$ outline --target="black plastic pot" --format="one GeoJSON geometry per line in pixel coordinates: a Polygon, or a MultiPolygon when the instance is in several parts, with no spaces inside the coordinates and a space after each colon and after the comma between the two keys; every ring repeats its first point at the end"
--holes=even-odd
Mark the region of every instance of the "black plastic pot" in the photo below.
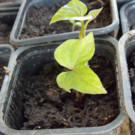
{"type": "MultiPolygon", "coordinates": [[[[28,9],[31,9],[35,3],[42,3],[43,5],[52,6],[57,3],[63,1],[61,0],[55,0],[51,1],[45,0],[28,0],[30,1],[24,0],[22,3],[21,7],[18,14],[15,24],[11,33],[10,39],[11,43],[16,45],[20,47],[21,46],[26,46],[31,45],[48,42],[58,41],[62,41],[66,39],[77,38],[79,33],[79,31],[72,32],[68,32],[64,33],[51,35],[38,37],[34,38],[23,39],[19,39],[20,34],[22,30],[28,11],[28,9]]],[[[102,28],[92,29],[90,30],[89,28],[86,32],[88,33],[92,31],[94,32],[94,35],[99,36],[108,34],[112,34],[115,38],[116,36],[118,31],[119,23],[119,19],[118,15],[117,6],[116,0],[109,0],[110,2],[111,11],[112,15],[112,22],[111,24],[107,26],[102,28]]],[[[64,1],[66,0],[62,0],[64,1]]],[[[84,0],[86,1],[88,0],[84,0]]]]}
{"type": "Polygon", "coordinates": [[[53,56],[54,49],[58,46],[57,44],[43,45],[34,46],[28,47],[21,47],[15,52],[10,61],[9,68],[11,69],[12,75],[6,78],[7,82],[4,82],[4,86],[1,92],[0,97],[0,131],[5,134],[8,135],[115,135],[113,134],[118,135],[120,134],[120,126],[123,121],[125,117],[125,114],[124,114],[122,102],[121,95],[119,79],[119,73],[118,71],[119,63],[117,63],[117,41],[114,39],[110,37],[104,39],[100,38],[96,38],[96,53],[104,56],[111,60],[116,66],[116,81],[117,79],[119,106],[120,112],[116,119],[110,123],[104,126],[96,127],[78,128],[58,129],[54,129],[32,130],[19,130],[19,129],[22,125],[23,114],[22,113],[21,99],[21,95],[24,92],[19,92],[19,89],[16,88],[19,77],[23,75],[26,76],[31,75],[37,73],[45,63],[52,61],[54,59],[53,56]],[[18,92],[21,93],[21,94],[18,94],[18,92]]]}
{"type": "Polygon", "coordinates": [[[135,26],[135,18],[134,20],[135,16],[135,1],[130,1],[132,2],[129,2],[123,5],[121,9],[120,10],[120,16],[121,20],[122,30],[123,34],[133,29],[135,29],[133,26],[134,24],[135,26]]]}

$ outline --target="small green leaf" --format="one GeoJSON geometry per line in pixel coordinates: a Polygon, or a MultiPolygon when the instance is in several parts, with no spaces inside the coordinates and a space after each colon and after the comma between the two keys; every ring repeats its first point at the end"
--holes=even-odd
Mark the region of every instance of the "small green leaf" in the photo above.
{"type": "Polygon", "coordinates": [[[76,65],[83,64],[87,63],[92,57],[93,56],[95,51],[94,40],[93,33],[89,33],[85,38],[81,39],[71,39],[66,41],[59,46],[57,48],[55,51],[54,56],[56,60],[60,65],[72,70],[76,65]]]}
{"type": "Polygon", "coordinates": [[[75,25],[81,27],[81,22],[76,22],[75,25]]]}
{"type": "Polygon", "coordinates": [[[96,74],[87,66],[81,65],[77,66],[73,71],[65,72],[64,72],[58,75],[57,79],[57,83],[59,87],[67,91],[71,91],[69,90],[73,89],[77,91],[82,93],[93,94],[105,94],[107,93],[103,86],[102,85],[101,81],[100,80],[96,74]]]}
{"type": "Polygon", "coordinates": [[[88,16],[92,16],[92,19],[88,20],[85,25],[85,28],[87,28],[87,25],[93,20],[97,17],[102,10],[104,8],[99,8],[101,9],[97,9],[90,11],[86,17],[88,16]]]}
{"type": "Polygon", "coordinates": [[[52,18],[50,24],[63,20],[78,20],[82,19],[82,17],[86,14],[87,10],[87,8],[85,4],[78,0],[71,0],[68,4],[60,8],[55,14],[52,18]]]}
{"type": "Polygon", "coordinates": [[[73,24],[75,24],[75,20],[70,19],[69,22],[73,24]]]}

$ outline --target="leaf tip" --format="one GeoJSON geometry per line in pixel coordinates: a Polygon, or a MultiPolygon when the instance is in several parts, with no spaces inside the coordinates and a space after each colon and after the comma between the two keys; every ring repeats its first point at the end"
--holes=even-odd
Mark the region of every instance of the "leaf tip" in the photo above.
{"type": "Polygon", "coordinates": [[[49,24],[50,25],[53,23],[52,20],[51,20],[49,24]]]}
{"type": "Polygon", "coordinates": [[[107,90],[104,89],[102,93],[103,94],[107,94],[107,90]]]}

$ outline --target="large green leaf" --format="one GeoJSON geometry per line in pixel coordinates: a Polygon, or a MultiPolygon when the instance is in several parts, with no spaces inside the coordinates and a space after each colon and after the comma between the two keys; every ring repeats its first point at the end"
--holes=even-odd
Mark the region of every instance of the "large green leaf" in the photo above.
{"type": "Polygon", "coordinates": [[[67,91],[70,91],[72,89],[76,90],[82,93],[93,94],[103,94],[107,93],[103,86],[102,85],[101,81],[100,80],[96,74],[87,66],[82,65],[78,65],[73,71],[65,72],[62,73],[58,75],[57,79],[57,83],[59,87],[67,91]]]}
{"type": "Polygon", "coordinates": [[[89,33],[85,38],[81,39],[72,39],[68,40],[63,43],[58,47],[57,48],[54,54],[54,56],[56,60],[60,65],[72,70],[76,66],[82,64],[82,65],[86,63],[91,59],[94,54],[95,50],[94,42],[94,38],[92,33],[89,33]]]}
{"type": "Polygon", "coordinates": [[[87,25],[93,20],[97,17],[102,10],[104,8],[100,8],[100,9],[91,10],[88,14],[89,15],[84,16],[86,17],[89,16],[87,17],[92,16],[92,18],[87,21],[85,25],[85,28],[87,28],[87,25]]]}
{"type": "Polygon", "coordinates": [[[72,20],[70,19],[75,20],[80,20],[84,19],[82,20],[86,19],[88,20],[92,17],[90,16],[88,16],[85,18],[82,17],[86,14],[87,10],[87,8],[85,4],[78,0],[71,0],[68,4],[60,8],[55,14],[52,18],[50,24],[54,23],[58,21],[65,20],[72,20]]]}

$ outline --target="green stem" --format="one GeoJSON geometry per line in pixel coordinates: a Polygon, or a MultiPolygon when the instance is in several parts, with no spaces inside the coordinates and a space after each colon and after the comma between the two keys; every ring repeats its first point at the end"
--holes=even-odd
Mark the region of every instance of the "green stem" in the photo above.
{"type": "Polygon", "coordinates": [[[72,31],[74,31],[75,27],[75,22],[72,26],[72,31]]]}
{"type": "Polygon", "coordinates": [[[81,39],[85,37],[85,29],[86,31],[84,24],[83,20],[82,22],[81,20],[81,30],[79,34],[79,39],[81,39]]]}

